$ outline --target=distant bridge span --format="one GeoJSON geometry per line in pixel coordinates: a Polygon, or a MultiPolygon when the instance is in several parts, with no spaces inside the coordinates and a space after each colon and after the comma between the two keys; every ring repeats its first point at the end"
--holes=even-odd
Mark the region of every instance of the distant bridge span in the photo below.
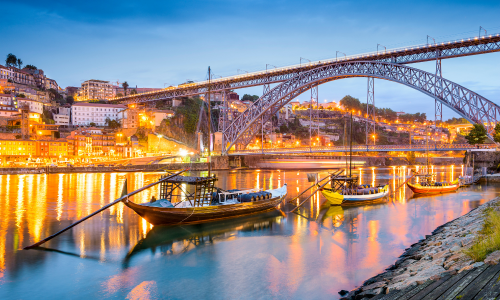
{"type": "MultiPolygon", "coordinates": [[[[474,152],[477,151],[496,151],[496,144],[487,144],[475,146],[476,145],[462,144],[437,144],[428,146],[424,145],[353,145],[352,152],[382,152],[403,151],[407,152],[412,151],[417,152],[434,151],[462,151],[469,150],[474,152]]],[[[312,147],[279,148],[259,149],[233,150],[228,152],[228,155],[233,156],[260,155],[289,154],[325,153],[340,152],[349,152],[350,148],[347,146],[316,146],[312,147]]]]}
{"type": "Polygon", "coordinates": [[[306,91],[321,84],[339,79],[359,77],[370,77],[388,80],[405,85],[421,92],[440,102],[474,124],[478,123],[485,124],[488,132],[488,136],[491,140],[495,125],[500,119],[500,107],[494,103],[466,88],[453,82],[424,71],[403,65],[390,63],[369,61],[354,61],[322,66],[300,74],[278,85],[265,94],[243,112],[230,124],[226,127],[223,133],[223,145],[228,145],[225,152],[238,142],[243,147],[249,143],[261,127],[261,122],[266,122],[290,101],[306,91]]]}
{"type": "MultiPolygon", "coordinates": [[[[360,61],[374,61],[401,64],[408,64],[436,60],[436,58],[443,59],[496,52],[500,51],[500,34],[494,34],[437,43],[417,45],[367,53],[317,61],[278,68],[213,79],[211,85],[212,92],[220,92],[225,90],[242,88],[283,82],[295,77],[299,74],[320,67],[333,64],[360,61]]],[[[207,93],[208,81],[193,83],[170,87],[157,91],[116,98],[109,100],[113,103],[142,103],[158,101],[180,97],[188,97],[207,93]]]]}

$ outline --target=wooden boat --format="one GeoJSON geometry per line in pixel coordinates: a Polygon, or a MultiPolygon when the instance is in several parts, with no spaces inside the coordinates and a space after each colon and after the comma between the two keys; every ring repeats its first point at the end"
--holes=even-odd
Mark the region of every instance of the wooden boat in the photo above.
{"type": "Polygon", "coordinates": [[[257,192],[251,190],[245,191],[231,190],[233,191],[223,191],[219,188],[215,193],[213,184],[217,179],[214,177],[199,177],[177,176],[169,180],[163,182],[160,186],[160,200],[149,203],[136,204],[127,199],[123,203],[130,208],[153,225],[163,225],[194,224],[226,219],[273,210],[282,203],[287,194],[287,184],[277,189],[257,192]],[[175,202],[171,201],[174,196],[180,196],[182,201],[175,202]],[[174,190],[182,191],[181,195],[174,193],[174,190]],[[186,186],[190,186],[194,192],[190,192],[186,186]]]}
{"type": "Polygon", "coordinates": [[[447,185],[438,185],[434,184],[424,185],[418,184],[420,183],[413,184],[409,182],[407,184],[410,189],[415,193],[426,193],[428,194],[443,193],[456,191],[459,187],[460,186],[459,182],[459,179],[454,180],[454,181],[447,185]]]}
{"type": "Polygon", "coordinates": [[[363,194],[362,192],[349,192],[344,194],[346,190],[336,190],[325,188],[324,187],[321,191],[323,195],[331,205],[341,205],[345,206],[354,205],[359,205],[381,203],[381,200],[389,194],[389,185],[384,185],[386,186],[377,188],[376,192],[371,194],[367,193],[363,194]]]}

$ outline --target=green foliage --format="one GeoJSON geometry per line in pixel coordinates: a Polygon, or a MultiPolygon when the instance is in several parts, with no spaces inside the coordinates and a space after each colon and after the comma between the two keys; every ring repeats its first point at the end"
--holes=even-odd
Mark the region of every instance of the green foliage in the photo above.
{"type": "Polygon", "coordinates": [[[138,94],[137,90],[135,89],[133,89],[130,94],[130,95],[134,95],[138,94]]]}
{"type": "Polygon", "coordinates": [[[17,58],[14,54],[10,53],[7,56],[5,63],[6,61],[6,66],[11,67],[16,66],[17,64],[17,58]]]}
{"type": "Polygon", "coordinates": [[[121,124],[118,121],[114,120],[109,119],[111,118],[106,118],[105,122],[107,127],[108,127],[112,129],[114,129],[121,128],[121,124]]]}
{"type": "Polygon", "coordinates": [[[282,133],[290,133],[294,134],[297,138],[302,139],[308,139],[309,137],[309,131],[308,127],[302,126],[298,117],[296,116],[292,121],[288,121],[288,123],[284,124],[279,127],[279,132],[282,133]]]}
{"type": "Polygon", "coordinates": [[[183,105],[177,108],[177,112],[184,117],[184,130],[188,133],[195,133],[197,125],[199,112],[203,102],[198,98],[188,98],[183,101],[183,105]]]}
{"type": "Polygon", "coordinates": [[[349,95],[347,95],[341,99],[339,103],[346,109],[349,110],[354,110],[358,111],[362,110],[362,108],[360,100],[349,95]]]}
{"type": "Polygon", "coordinates": [[[19,69],[23,69],[22,68],[23,61],[19,58],[17,58],[17,66],[19,69]]]}
{"type": "Polygon", "coordinates": [[[71,96],[67,96],[66,98],[66,102],[70,104],[73,104],[74,102],[74,97],[70,95],[71,96]]]}
{"type": "Polygon", "coordinates": [[[17,139],[21,139],[22,137],[22,135],[15,135],[16,140],[17,139]]]}
{"type": "Polygon", "coordinates": [[[258,98],[259,100],[259,96],[255,95],[244,94],[242,98],[241,97],[241,101],[251,101],[253,102],[257,100],[258,98]]]}
{"type": "Polygon", "coordinates": [[[123,86],[125,97],[127,94],[127,90],[129,86],[130,85],[126,82],[128,81],[126,81],[122,83],[122,88],[123,86]]]}
{"type": "Polygon", "coordinates": [[[422,123],[426,121],[426,114],[424,113],[416,113],[414,114],[404,114],[399,116],[399,120],[404,123],[407,122],[418,122],[422,123]]]}
{"type": "Polygon", "coordinates": [[[117,92],[116,97],[123,97],[123,94],[122,93],[118,93],[117,92]]]}
{"type": "Polygon", "coordinates": [[[92,100],[88,102],[91,103],[95,103],[106,104],[109,102],[105,100],[92,100]]]}
{"type": "Polygon", "coordinates": [[[91,122],[89,124],[90,127],[94,127],[98,125],[95,124],[97,123],[91,122]]]}
{"type": "Polygon", "coordinates": [[[489,254],[495,251],[500,249],[500,213],[493,209],[487,209],[485,212],[485,218],[483,228],[479,233],[473,244],[469,249],[465,251],[465,255],[466,254],[476,261],[482,261],[489,254]]]}
{"type": "Polygon", "coordinates": [[[470,122],[464,118],[457,118],[453,117],[453,118],[446,120],[445,123],[450,125],[461,124],[470,124],[470,122]]]}
{"type": "Polygon", "coordinates": [[[473,145],[478,144],[483,144],[487,138],[487,132],[485,128],[482,124],[474,124],[473,127],[469,133],[465,137],[469,144],[473,145]]]}
{"type": "Polygon", "coordinates": [[[49,92],[49,96],[51,100],[54,100],[59,101],[63,99],[63,97],[58,91],[53,88],[51,88],[47,90],[49,92]]]}
{"type": "Polygon", "coordinates": [[[18,93],[16,97],[21,98],[26,98],[26,95],[22,93],[19,94],[18,93]]]}
{"type": "Polygon", "coordinates": [[[495,127],[495,133],[493,137],[494,137],[494,141],[497,143],[500,143],[500,123],[497,123],[495,127]]]}
{"type": "Polygon", "coordinates": [[[53,115],[51,111],[47,110],[44,109],[42,115],[42,121],[46,124],[53,124],[56,122],[53,119],[53,115]]]}
{"type": "Polygon", "coordinates": [[[37,70],[37,67],[33,65],[29,64],[25,66],[26,69],[35,70],[37,70]]]}

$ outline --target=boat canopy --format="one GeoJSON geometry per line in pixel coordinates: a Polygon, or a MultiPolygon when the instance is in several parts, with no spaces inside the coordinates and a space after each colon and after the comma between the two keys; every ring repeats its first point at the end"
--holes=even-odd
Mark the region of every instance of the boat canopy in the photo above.
{"type": "Polygon", "coordinates": [[[214,173],[214,176],[210,177],[206,177],[186,176],[178,175],[167,180],[164,182],[175,183],[183,183],[187,184],[194,185],[200,184],[212,181],[216,181],[217,179],[214,173]]]}

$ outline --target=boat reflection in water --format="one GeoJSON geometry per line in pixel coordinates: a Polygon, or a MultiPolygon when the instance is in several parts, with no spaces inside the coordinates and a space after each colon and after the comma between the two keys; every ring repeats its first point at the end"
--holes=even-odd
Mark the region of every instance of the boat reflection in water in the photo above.
{"type": "Polygon", "coordinates": [[[175,255],[187,252],[195,248],[214,244],[214,243],[238,237],[247,237],[267,235],[272,235],[273,229],[276,225],[281,223],[285,215],[281,210],[274,210],[255,215],[244,216],[239,218],[200,224],[179,226],[167,226],[161,225],[155,226],[147,233],[146,237],[140,240],[128,253],[123,261],[123,266],[128,267],[133,257],[144,251],[151,251],[154,255],[158,251],[163,255],[175,255]]]}

